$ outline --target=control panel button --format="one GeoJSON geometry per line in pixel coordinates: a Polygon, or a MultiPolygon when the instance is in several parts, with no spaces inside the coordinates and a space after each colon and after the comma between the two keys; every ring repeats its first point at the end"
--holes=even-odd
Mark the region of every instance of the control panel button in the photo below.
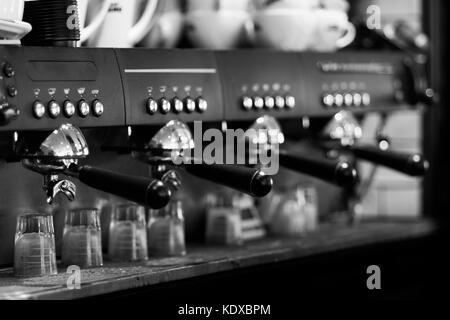
{"type": "Polygon", "coordinates": [[[7,125],[18,118],[20,115],[20,110],[15,105],[11,105],[6,102],[2,103],[0,103],[0,125],[7,125]]]}
{"type": "Polygon", "coordinates": [[[368,93],[363,93],[362,96],[362,105],[365,106],[369,106],[371,103],[371,95],[368,93]]]}
{"type": "Polygon", "coordinates": [[[253,102],[254,108],[259,110],[263,108],[264,106],[264,99],[258,96],[257,96],[253,98],[253,102]]]}
{"type": "Polygon", "coordinates": [[[92,111],[95,117],[101,117],[104,113],[104,104],[100,101],[97,99],[92,102],[92,111]]]}
{"type": "Polygon", "coordinates": [[[198,97],[196,103],[197,101],[197,109],[202,113],[206,112],[208,108],[208,102],[202,97],[198,97]]]}
{"type": "Polygon", "coordinates": [[[252,109],[253,105],[253,100],[249,97],[243,97],[242,100],[242,106],[244,110],[248,110],[247,111],[252,109]]]}
{"type": "Polygon", "coordinates": [[[171,103],[168,99],[164,98],[161,98],[159,101],[159,105],[161,113],[166,114],[170,112],[171,110],[171,103]]]}
{"type": "Polygon", "coordinates": [[[152,115],[155,114],[158,110],[158,105],[156,101],[151,97],[149,98],[148,99],[146,105],[146,109],[148,113],[152,115]]]}
{"type": "Polygon", "coordinates": [[[54,119],[58,117],[59,116],[61,112],[61,109],[60,104],[53,100],[48,103],[48,112],[50,117],[54,119]]]}
{"type": "Polygon", "coordinates": [[[173,107],[175,113],[180,113],[182,112],[184,108],[183,103],[179,98],[175,97],[172,101],[173,107]]]}
{"type": "Polygon", "coordinates": [[[3,67],[3,72],[6,77],[10,78],[14,76],[15,75],[15,71],[13,67],[10,63],[5,63],[3,67]]]}
{"type": "Polygon", "coordinates": [[[13,85],[8,85],[6,89],[8,96],[13,97],[17,96],[18,92],[16,87],[13,85]]]}
{"type": "Polygon", "coordinates": [[[322,102],[324,106],[328,107],[332,107],[334,104],[334,96],[331,94],[325,94],[322,98],[322,102]]]}
{"type": "Polygon", "coordinates": [[[46,112],[46,108],[44,104],[40,101],[35,101],[33,104],[33,114],[35,118],[40,119],[44,116],[46,112]]]}
{"type": "Polygon", "coordinates": [[[74,103],[69,100],[66,100],[63,105],[63,112],[65,117],[70,118],[75,115],[76,109],[74,103]]]}
{"type": "Polygon", "coordinates": [[[184,105],[186,112],[190,113],[195,112],[196,107],[196,103],[195,102],[192,98],[188,97],[184,100],[184,105]]]}
{"type": "Polygon", "coordinates": [[[271,96],[267,96],[264,98],[264,102],[265,108],[269,109],[273,109],[275,106],[275,99],[271,96]]]}
{"type": "Polygon", "coordinates": [[[361,106],[362,102],[362,97],[360,93],[356,93],[354,94],[353,95],[353,104],[356,108],[357,107],[361,106]]]}
{"type": "Polygon", "coordinates": [[[285,98],[281,96],[277,96],[275,99],[275,106],[280,109],[284,108],[285,106],[285,98]]]}
{"type": "Polygon", "coordinates": [[[334,95],[334,105],[337,107],[342,107],[344,104],[344,96],[342,94],[338,93],[334,95]]]}
{"type": "Polygon", "coordinates": [[[285,98],[285,102],[287,107],[291,109],[295,108],[296,104],[296,100],[294,96],[290,95],[287,95],[285,98]]]}
{"type": "Polygon", "coordinates": [[[88,116],[90,112],[90,105],[84,100],[80,100],[78,104],[78,112],[80,116],[84,118],[88,116]]]}
{"type": "Polygon", "coordinates": [[[344,95],[344,102],[345,106],[350,107],[352,106],[354,102],[353,99],[353,95],[349,93],[348,93],[344,95]]]}

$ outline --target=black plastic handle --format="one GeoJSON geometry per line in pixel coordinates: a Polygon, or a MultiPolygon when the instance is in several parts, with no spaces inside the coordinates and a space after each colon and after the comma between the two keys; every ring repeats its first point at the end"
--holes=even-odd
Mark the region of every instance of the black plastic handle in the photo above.
{"type": "Polygon", "coordinates": [[[349,148],[354,155],[358,158],[372,162],[376,164],[384,166],[403,173],[412,176],[423,176],[429,168],[429,164],[427,160],[424,159],[422,155],[397,152],[387,150],[387,151],[382,150],[375,146],[354,146],[349,148]]]}
{"type": "Polygon", "coordinates": [[[325,181],[342,187],[346,187],[350,188],[354,186],[358,183],[358,175],[356,169],[350,164],[344,161],[337,161],[321,158],[314,157],[307,155],[294,155],[284,150],[280,150],[280,165],[300,173],[306,174],[325,181]]]}
{"type": "Polygon", "coordinates": [[[255,197],[265,197],[271,190],[273,185],[273,181],[271,177],[265,174],[260,170],[252,169],[244,166],[228,165],[191,164],[185,166],[186,171],[197,177],[223,185],[255,197]]]}
{"type": "Polygon", "coordinates": [[[169,202],[171,195],[169,188],[161,181],[148,178],[136,177],[117,173],[89,166],[75,167],[78,179],[87,185],[100,190],[122,197],[126,199],[154,209],[159,209],[165,207],[169,202]]]}

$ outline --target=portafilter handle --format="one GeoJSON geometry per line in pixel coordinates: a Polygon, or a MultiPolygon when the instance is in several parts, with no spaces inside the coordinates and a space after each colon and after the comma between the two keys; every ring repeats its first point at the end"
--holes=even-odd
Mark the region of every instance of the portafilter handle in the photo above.
{"type": "Polygon", "coordinates": [[[383,150],[375,146],[363,146],[359,145],[357,146],[351,146],[347,147],[354,155],[357,158],[378,164],[411,176],[423,176],[427,171],[430,163],[419,154],[413,154],[398,152],[387,150],[383,150]]]}
{"type": "Polygon", "coordinates": [[[210,165],[206,164],[189,164],[184,166],[187,172],[197,177],[216,183],[220,184],[255,197],[264,197],[272,190],[273,182],[272,178],[261,171],[243,166],[231,165],[220,165],[214,164],[210,165]]]}
{"type": "Polygon", "coordinates": [[[110,193],[153,209],[159,209],[165,207],[169,202],[171,195],[170,189],[162,182],[158,180],[148,178],[131,176],[117,173],[102,169],[89,166],[82,166],[72,165],[69,170],[69,174],[77,177],[80,181],[89,186],[102,191],[110,193]]]}
{"type": "Polygon", "coordinates": [[[344,161],[338,161],[322,158],[314,157],[307,155],[292,154],[285,150],[280,150],[279,157],[280,165],[291,170],[312,176],[327,182],[337,185],[341,187],[352,188],[358,183],[359,179],[357,171],[352,165],[344,161]]]}

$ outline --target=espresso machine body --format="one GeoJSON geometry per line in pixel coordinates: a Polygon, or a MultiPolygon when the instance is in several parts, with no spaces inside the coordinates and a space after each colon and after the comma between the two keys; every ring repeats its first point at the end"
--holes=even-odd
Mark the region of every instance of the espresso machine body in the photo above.
{"type": "MultiPolygon", "coordinates": [[[[97,49],[0,46],[0,103],[0,179],[0,243],[0,265],[9,265],[13,258],[15,224],[17,216],[23,212],[36,211],[54,212],[57,243],[61,235],[65,210],[75,207],[98,207],[101,212],[103,230],[107,230],[109,215],[114,204],[125,200],[77,183],[78,195],[74,202],[58,196],[50,207],[42,194],[42,177],[24,169],[14,158],[14,143],[24,135],[52,131],[66,123],[81,128],[89,144],[90,155],[83,163],[133,175],[150,176],[148,165],[134,160],[127,154],[104,152],[104,145],[120,145],[134,132],[146,127],[156,130],[172,120],[178,120],[190,125],[195,121],[203,121],[207,126],[220,128],[238,126],[245,129],[261,116],[270,115],[285,123],[294,123],[300,129],[303,119],[328,118],[345,109],[357,114],[395,110],[409,107],[408,98],[412,80],[405,71],[404,55],[396,53],[360,53],[346,52],[329,54],[307,53],[286,53],[262,50],[218,52],[197,50],[97,49]]],[[[212,190],[220,191],[223,187],[181,172],[183,187],[180,192],[186,210],[186,235],[195,241],[203,238],[205,218],[201,204],[205,193],[212,190]]],[[[341,189],[308,177],[281,168],[274,185],[289,187],[301,183],[313,184],[320,191],[320,212],[338,210],[342,205],[344,196],[341,189]]],[[[303,151],[303,144],[292,141],[285,146],[290,150],[303,151]]]]}

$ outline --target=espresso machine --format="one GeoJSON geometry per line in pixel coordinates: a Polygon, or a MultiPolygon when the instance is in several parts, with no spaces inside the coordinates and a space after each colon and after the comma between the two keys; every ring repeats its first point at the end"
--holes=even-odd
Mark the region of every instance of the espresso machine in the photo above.
{"type": "Polygon", "coordinates": [[[351,196],[359,181],[354,161],[359,157],[414,175],[424,175],[428,164],[420,155],[397,155],[376,150],[370,158],[357,148],[358,127],[354,122],[352,144],[342,143],[349,124],[333,131],[344,135],[330,135],[326,124],[344,111],[358,119],[370,112],[387,112],[412,107],[422,95],[404,55],[400,53],[296,53],[255,50],[226,51],[186,50],[108,49],[0,46],[0,167],[2,203],[0,210],[0,241],[5,244],[0,250],[0,265],[8,265],[13,250],[14,226],[17,215],[26,210],[45,210],[55,213],[56,230],[61,229],[62,212],[74,206],[99,206],[105,217],[113,204],[126,199],[156,208],[165,206],[172,194],[170,185],[178,185],[186,210],[186,231],[188,239],[200,239],[203,232],[204,218],[200,204],[205,191],[231,188],[255,197],[263,197],[280,185],[309,179],[320,186],[321,210],[325,212],[334,210],[342,195],[351,196]],[[280,165],[288,170],[267,174],[262,166],[246,164],[212,164],[191,154],[190,162],[175,164],[173,155],[184,157],[184,151],[204,148],[195,141],[200,133],[191,130],[195,121],[224,132],[231,128],[246,129],[255,126],[271,129],[271,118],[279,125],[279,132],[289,140],[271,141],[279,146],[280,165]],[[83,183],[75,187],[73,177],[83,183]],[[290,169],[302,174],[291,175],[290,169]]]}

